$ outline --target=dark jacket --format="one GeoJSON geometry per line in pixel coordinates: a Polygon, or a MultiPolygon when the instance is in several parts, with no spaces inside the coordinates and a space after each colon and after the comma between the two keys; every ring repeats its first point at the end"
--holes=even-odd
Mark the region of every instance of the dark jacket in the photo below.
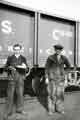
{"type": "Polygon", "coordinates": [[[20,65],[23,63],[26,64],[27,68],[28,67],[26,59],[24,56],[20,55],[19,58],[15,58],[17,57],[14,55],[10,56],[9,56],[6,63],[6,67],[7,69],[10,65],[11,66],[16,69],[16,72],[17,70],[20,74],[24,74],[26,71],[22,69],[19,69],[15,66],[20,65]]]}
{"type": "Polygon", "coordinates": [[[64,66],[68,68],[70,67],[70,64],[68,60],[65,56],[61,55],[61,57],[59,61],[58,62],[57,55],[58,54],[54,54],[50,56],[49,56],[46,62],[45,69],[46,76],[48,76],[49,80],[53,79],[55,81],[63,81],[64,79],[65,74],[64,70],[64,66]]]}

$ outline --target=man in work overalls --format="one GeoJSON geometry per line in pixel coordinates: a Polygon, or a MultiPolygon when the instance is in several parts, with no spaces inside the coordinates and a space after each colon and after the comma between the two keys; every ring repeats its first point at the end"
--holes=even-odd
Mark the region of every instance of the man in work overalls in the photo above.
{"type": "Polygon", "coordinates": [[[7,116],[12,114],[12,110],[14,101],[14,93],[16,92],[17,99],[16,100],[16,111],[17,113],[21,113],[24,114],[23,108],[24,102],[23,96],[24,86],[24,81],[26,72],[28,69],[28,67],[27,62],[25,57],[20,54],[21,50],[22,50],[22,46],[18,44],[15,44],[13,47],[14,53],[13,55],[8,57],[6,64],[6,67],[8,71],[8,75],[9,81],[7,93],[8,94],[7,105],[7,109],[6,118],[7,116]]]}
{"type": "Polygon", "coordinates": [[[49,56],[46,62],[45,69],[45,73],[46,79],[48,82],[47,81],[48,85],[47,83],[48,98],[48,106],[49,114],[52,115],[52,113],[56,111],[62,113],[64,113],[64,90],[65,76],[64,67],[65,65],[68,69],[70,66],[70,64],[68,60],[65,56],[61,55],[62,49],[63,51],[63,46],[56,44],[58,45],[54,45],[55,54],[54,52],[54,54],[49,56]]]}

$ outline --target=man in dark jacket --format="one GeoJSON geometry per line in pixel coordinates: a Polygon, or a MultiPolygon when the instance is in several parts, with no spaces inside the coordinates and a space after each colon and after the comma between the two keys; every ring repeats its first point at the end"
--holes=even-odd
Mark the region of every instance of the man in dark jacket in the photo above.
{"type": "Polygon", "coordinates": [[[8,57],[6,64],[6,67],[8,71],[8,76],[9,80],[8,89],[7,93],[8,93],[7,108],[7,116],[12,114],[12,110],[14,101],[14,93],[16,92],[17,99],[15,100],[17,101],[16,105],[17,109],[16,107],[16,112],[20,113],[24,113],[23,108],[24,99],[23,98],[24,82],[26,71],[27,69],[28,71],[28,66],[26,60],[26,58],[21,55],[20,52],[22,48],[22,46],[18,44],[15,44],[13,47],[14,53],[13,55],[8,57]]]}
{"type": "Polygon", "coordinates": [[[63,46],[59,45],[55,45],[54,48],[55,52],[56,53],[48,57],[47,62],[46,60],[45,71],[46,79],[48,82],[47,88],[48,92],[48,106],[49,114],[51,115],[53,110],[54,113],[56,109],[57,113],[58,112],[64,113],[64,103],[63,105],[64,97],[64,91],[65,75],[64,67],[65,65],[68,69],[70,66],[70,64],[68,60],[65,56],[61,55],[62,49],[63,51],[63,46]]]}

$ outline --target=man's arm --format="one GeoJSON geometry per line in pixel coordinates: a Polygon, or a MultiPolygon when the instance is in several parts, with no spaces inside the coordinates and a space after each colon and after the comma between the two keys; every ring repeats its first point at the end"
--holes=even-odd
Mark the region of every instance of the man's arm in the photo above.
{"type": "Polygon", "coordinates": [[[26,69],[28,66],[27,61],[25,57],[20,58],[22,59],[21,62],[22,60],[21,64],[16,66],[16,67],[26,69]]]}
{"type": "Polygon", "coordinates": [[[64,85],[65,87],[69,85],[68,84],[67,75],[70,70],[71,65],[68,59],[65,57],[64,61],[65,67],[66,65],[65,76],[65,81],[64,85]]]}
{"type": "Polygon", "coordinates": [[[49,56],[47,60],[46,59],[45,70],[45,77],[48,78],[48,72],[50,64],[49,56]]]}
{"type": "Polygon", "coordinates": [[[65,56],[64,59],[64,63],[67,69],[71,67],[71,65],[69,61],[65,56]]]}
{"type": "Polygon", "coordinates": [[[11,57],[13,56],[8,56],[5,66],[5,70],[10,71],[10,70],[14,70],[15,71],[16,70],[15,66],[12,66],[11,62],[13,58],[11,57]]]}
{"type": "Polygon", "coordinates": [[[24,69],[26,73],[29,73],[30,70],[28,66],[26,58],[22,56],[22,60],[21,64],[16,66],[17,68],[24,69]]]}
{"type": "Polygon", "coordinates": [[[9,65],[10,67],[10,56],[8,56],[5,66],[7,68],[9,65]]]}
{"type": "Polygon", "coordinates": [[[48,74],[51,63],[51,61],[49,57],[48,58],[45,65],[45,82],[48,86],[49,81],[48,74]]]}

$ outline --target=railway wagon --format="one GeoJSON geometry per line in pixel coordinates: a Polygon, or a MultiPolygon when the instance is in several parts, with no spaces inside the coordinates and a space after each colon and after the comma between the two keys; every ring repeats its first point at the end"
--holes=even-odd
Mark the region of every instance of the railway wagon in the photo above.
{"type": "Polygon", "coordinates": [[[40,11],[38,11],[26,8],[25,7],[14,4],[7,2],[3,1],[5,2],[0,2],[0,88],[1,96],[3,91],[4,93],[5,88],[7,88],[8,81],[7,74],[4,70],[4,68],[8,55],[9,55],[13,54],[13,50],[12,47],[15,43],[19,43],[23,46],[22,53],[27,59],[28,64],[30,69],[30,71],[26,78],[25,83],[25,94],[28,88],[30,93],[31,90],[32,92],[32,87],[34,90],[38,88],[40,84],[40,79],[44,74],[45,64],[46,60],[49,55],[54,53],[53,45],[57,44],[58,43],[63,45],[64,47],[64,49],[63,54],[67,56],[68,57],[73,69],[76,65],[79,71],[80,61],[79,44],[80,40],[79,35],[79,28],[80,26],[78,21],[71,19],[62,17],[55,15],[50,14],[40,11]]]}

